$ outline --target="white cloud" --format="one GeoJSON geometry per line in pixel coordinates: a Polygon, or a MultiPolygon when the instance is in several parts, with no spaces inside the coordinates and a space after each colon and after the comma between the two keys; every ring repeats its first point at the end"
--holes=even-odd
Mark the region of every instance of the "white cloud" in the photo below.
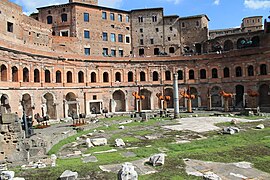
{"type": "Polygon", "coordinates": [[[123,0],[99,0],[99,4],[100,6],[104,6],[114,8],[120,8],[123,0]]]}
{"type": "MultiPolygon", "coordinates": [[[[20,5],[25,8],[24,9],[26,14],[29,14],[33,12],[36,12],[36,8],[41,7],[52,5],[63,4],[65,4],[69,2],[69,0],[14,0],[15,3],[20,5]]],[[[99,4],[100,6],[104,6],[114,8],[120,8],[123,0],[99,0],[99,4]]],[[[180,0],[175,0],[178,1],[180,0]]]]}
{"type": "Polygon", "coordinates": [[[179,4],[181,0],[166,0],[167,2],[171,2],[175,4],[179,4]]]}
{"type": "Polygon", "coordinates": [[[214,0],[214,5],[219,5],[220,4],[220,0],[214,0]]]}
{"type": "Polygon", "coordinates": [[[246,8],[255,9],[263,9],[270,8],[270,1],[268,0],[245,0],[244,3],[244,4],[246,8]]]}

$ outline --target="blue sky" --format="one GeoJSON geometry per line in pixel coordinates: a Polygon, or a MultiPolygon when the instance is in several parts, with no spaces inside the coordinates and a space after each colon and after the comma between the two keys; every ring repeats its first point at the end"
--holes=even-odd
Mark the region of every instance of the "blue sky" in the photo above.
{"type": "MultiPolygon", "coordinates": [[[[99,5],[127,10],[146,8],[159,7],[163,7],[164,9],[165,15],[171,15],[188,16],[200,14],[207,14],[210,19],[209,25],[210,29],[218,29],[234,27],[240,26],[243,17],[259,15],[266,17],[270,16],[270,0],[99,0],[99,5]]],[[[68,0],[10,0],[22,6],[23,6],[23,10],[28,14],[35,11],[35,8],[54,4],[58,4],[67,3],[68,0]]]]}

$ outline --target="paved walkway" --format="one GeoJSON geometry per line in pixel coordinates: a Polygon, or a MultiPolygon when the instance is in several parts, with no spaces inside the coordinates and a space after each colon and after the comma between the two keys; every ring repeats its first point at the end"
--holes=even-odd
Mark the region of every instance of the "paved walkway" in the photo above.
{"type": "Polygon", "coordinates": [[[270,174],[263,172],[252,167],[252,164],[247,162],[231,163],[208,162],[198,160],[186,159],[188,160],[184,160],[184,161],[186,165],[186,170],[187,174],[197,176],[203,176],[209,173],[213,173],[223,180],[241,180],[245,179],[268,180],[270,179],[270,174]]]}
{"type": "MultiPolygon", "coordinates": [[[[178,120],[179,125],[162,126],[164,127],[162,128],[179,131],[187,130],[197,132],[199,133],[204,132],[218,130],[220,130],[221,129],[213,124],[215,124],[225,122],[231,122],[232,119],[236,119],[232,117],[194,117],[190,118],[182,118],[178,120]]],[[[242,122],[249,122],[262,121],[260,120],[249,120],[237,118],[237,121],[242,122]]]]}

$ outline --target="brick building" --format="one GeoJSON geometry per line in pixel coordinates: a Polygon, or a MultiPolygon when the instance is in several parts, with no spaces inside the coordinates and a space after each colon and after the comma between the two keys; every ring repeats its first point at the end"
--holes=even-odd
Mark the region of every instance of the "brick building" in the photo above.
{"type": "MultiPolygon", "coordinates": [[[[141,9],[126,11],[98,6],[98,2],[91,0],[87,1],[73,0],[66,4],[38,8],[38,13],[33,14],[29,17],[23,14],[21,7],[6,0],[1,0],[0,5],[0,22],[4,25],[0,27],[0,84],[1,112],[17,112],[21,117],[22,107],[20,101],[24,101],[27,116],[33,115],[42,111],[52,119],[59,119],[68,116],[71,111],[88,114],[95,113],[102,113],[102,109],[107,109],[111,112],[126,112],[135,111],[137,107],[132,92],[138,92],[146,97],[142,102],[142,110],[158,110],[160,106],[156,94],[161,92],[166,95],[173,96],[172,83],[173,74],[178,73],[179,93],[185,90],[189,84],[192,95],[197,95],[193,102],[193,107],[202,109],[207,107],[207,92],[211,93],[213,109],[222,109],[223,101],[219,94],[220,90],[233,93],[234,97],[230,103],[231,107],[239,108],[260,106],[262,110],[269,110],[270,106],[269,86],[270,82],[269,68],[270,54],[270,44],[269,23],[265,21],[265,30],[260,29],[262,23],[255,22],[255,29],[248,26],[246,30],[209,38],[208,19],[207,15],[198,15],[187,17],[180,17],[176,15],[164,16],[163,8],[141,9]],[[261,93],[259,97],[248,96],[248,89],[261,93]]],[[[180,107],[186,107],[186,101],[180,96],[180,107]]],[[[172,99],[167,107],[173,108],[172,99]]]]}

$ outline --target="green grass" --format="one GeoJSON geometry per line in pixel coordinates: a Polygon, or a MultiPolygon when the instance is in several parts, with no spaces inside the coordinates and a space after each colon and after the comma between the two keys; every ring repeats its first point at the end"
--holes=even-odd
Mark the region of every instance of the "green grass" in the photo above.
{"type": "MultiPolygon", "coordinates": [[[[52,177],[56,179],[65,169],[68,169],[79,172],[80,177],[86,177],[89,175],[98,179],[116,179],[116,175],[111,173],[101,172],[98,166],[102,165],[127,162],[148,157],[156,153],[160,153],[160,149],[167,149],[167,155],[164,166],[154,168],[160,172],[154,174],[141,176],[138,178],[141,180],[147,180],[158,179],[165,180],[170,179],[174,180],[189,179],[202,179],[192,176],[188,176],[185,172],[183,158],[197,159],[206,161],[225,162],[232,162],[247,161],[253,163],[255,167],[263,171],[270,173],[270,121],[246,123],[240,123],[237,125],[246,130],[234,135],[220,135],[215,132],[204,133],[209,139],[191,141],[191,143],[183,144],[172,144],[175,140],[175,135],[180,135],[189,134],[192,132],[165,131],[159,126],[162,125],[175,122],[174,121],[162,120],[158,118],[150,120],[146,122],[134,122],[124,125],[126,129],[118,130],[118,122],[122,122],[122,118],[113,120],[117,122],[106,129],[104,133],[109,133],[110,137],[108,141],[110,145],[91,148],[83,153],[91,153],[100,151],[104,151],[112,149],[117,149],[117,152],[101,154],[93,154],[98,158],[98,163],[91,163],[83,164],[79,158],[71,159],[57,159],[57,168],[48,168],[43,171],[18,171],[18,175],[29,174],[25,177],[35,178],[39,175],[46,177],[52,177]],[[126,150],[125,148],[117,148],[113,146],[115,138],[121,138],[131,147],[140,147],[137,149],[126,150]],[[142,139],[137,137],[155,133],[163,135],[159,139],[151,140],[142,139]],[[266,128],[262,130],[256,130],[251,128],[260,123],[264,123],[266,128]],[[128,151],[136,154],[136,157],[123,157],[121,154],[128,151]],[[152,147],[146,147],[150,145],[152,147]]],[[[84,132],[80,132],[73,136],[62,141],[51,149],[50,153],[57,153],[63,145],[74,141],[77,137],[93,131],[91,130],[84,132]]],[[[230,123],[220,123],[217,125],[221,127],[230,125],[230,123]]]]}

